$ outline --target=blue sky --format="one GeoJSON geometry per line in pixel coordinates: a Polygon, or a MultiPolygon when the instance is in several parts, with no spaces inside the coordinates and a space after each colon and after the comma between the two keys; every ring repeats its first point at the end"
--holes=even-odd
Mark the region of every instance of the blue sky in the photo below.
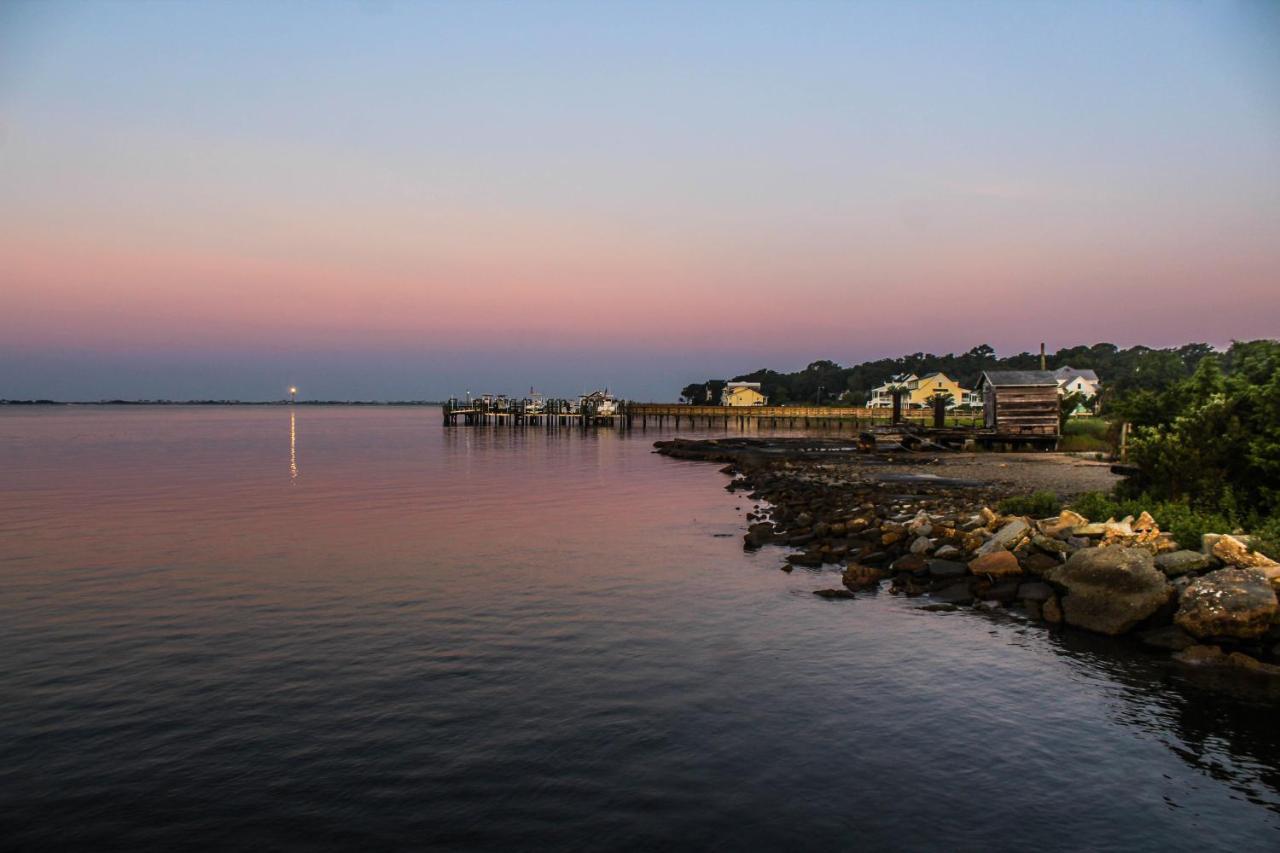
{"type": "Polygon", "coordinates": [[[1099,3],[188,3],[11,2],[0,13],[0,397],[272,397],[291,382],[326,397],[431,397],[478,388],[569,392],[607,383],[630,397],[670,397],[685,382],[768,365],[787,370],[821,357],[847,362],[920,350],[963,350],[985,341],[1004,351],[1102,341],[1162,345],[1275,335],[1280,318],[1280,4],[1225,2],[1099,3]]]}

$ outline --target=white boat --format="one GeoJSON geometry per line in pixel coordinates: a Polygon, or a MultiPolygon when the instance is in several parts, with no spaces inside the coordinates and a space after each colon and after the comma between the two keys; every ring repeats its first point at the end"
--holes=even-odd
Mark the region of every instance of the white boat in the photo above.
{"type": "Polygon", "coordinates": [[[589,408],[594,409],[596,416],[610,416],[616,414],[618,410],[617,403],[614,397],[606,389],[601,391],[594,391],[581,397],[579,404],[580,409],[585,412],[589,408]]]}

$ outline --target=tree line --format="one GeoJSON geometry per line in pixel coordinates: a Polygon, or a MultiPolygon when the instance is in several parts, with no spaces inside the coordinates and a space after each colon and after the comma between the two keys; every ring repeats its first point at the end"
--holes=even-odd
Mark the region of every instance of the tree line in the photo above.
{"type": "MultiPolygon", "coordinates": [[[[816,361],[799,371],[784,373],[765,368],[726,379],[713,379],[687,385],[680,392],[682,401],[698,404],[716,404],[727,381],[759,382],[772,404],[864,405],[872,390],[896,375],[942,372],[965,387],[974,388],[983,370],[1039,370],[1040,354],[1025,352],[999,358],[991,346],[984,344],[959,354],[938,355],[918,352],[910,355],[869,361],[846,367],[829,360],[816,361]]],[[[1049,370],[1065,366],[1096,371],[1103,383],[1101,404],[1121,399],[1136,391],[1158,391],[1191,376],[1204,358],[1215,354],[1215,349],[1206,343],[1191,343],[1180,347],[1163,349],[1138,346],[1123,349],[1107,342],[1060,349],[1046,356],[1049,370]]]]}

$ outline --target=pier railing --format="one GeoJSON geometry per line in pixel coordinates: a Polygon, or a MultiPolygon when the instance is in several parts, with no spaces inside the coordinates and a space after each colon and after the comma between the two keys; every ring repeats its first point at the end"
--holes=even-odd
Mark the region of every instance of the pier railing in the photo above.
{"type": "MultiPolygon", "coordinates": [[[[892,424],[892,411],[887,408],[794,405],[745,407],[616,401],[610,409],[597,403],[556,399],[540,400],[502,398],[498,400],[449,400],[442,406],[445,425],[609,425],[627,428],[655,425],[723,427],[734,425],[744,428],[751,425],[786,428],[814,427],[840,429],[860,429],[892,424]]],[[[957,411],[946,413],[946,426],[956,428],[981,427],[982,411],[957,411]]],[[[899,423],[927,428],[935,423],[934,413],[924,409],[907,409],[899,423]]]]}

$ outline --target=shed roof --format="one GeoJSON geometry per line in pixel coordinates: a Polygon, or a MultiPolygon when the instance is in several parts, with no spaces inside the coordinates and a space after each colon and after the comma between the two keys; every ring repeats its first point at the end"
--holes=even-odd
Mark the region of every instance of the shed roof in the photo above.
{"type": "Polygon", "coordinates": [[[989,384],[996,387],[1023,386],[1057,386],[1058,381],[1053,372],[1047,371],[984,371],[978,386],[989,384]]]}

